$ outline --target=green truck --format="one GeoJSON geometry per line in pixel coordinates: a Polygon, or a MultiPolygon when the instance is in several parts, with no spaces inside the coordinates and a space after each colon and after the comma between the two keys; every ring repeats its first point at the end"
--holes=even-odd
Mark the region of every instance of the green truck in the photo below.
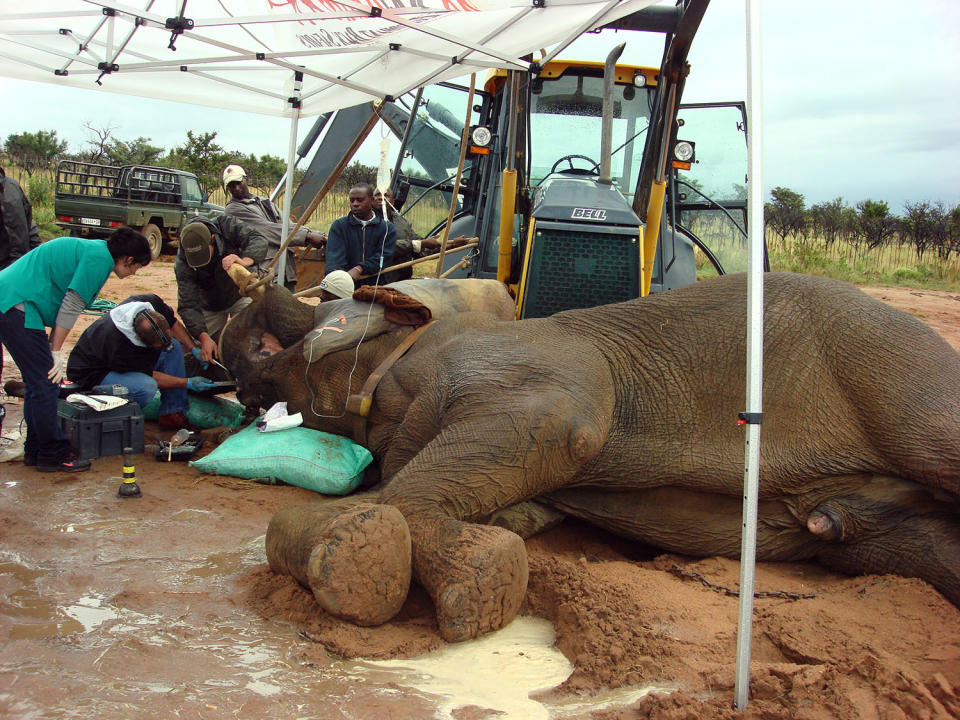
{"type": "Polygon", "coordinates": [[[105,237],[117,227],[125,225],[138,229],[148,238],[154,259],[160,255],[165,243],[178,241],[182,226],[196,217],[215,217],[223,213],[223,207],[207,202],[208,195],[203,192],[196,176],[188,171],[141,165],[112,166],[65,159],[58,164],[54,208],[58,224],[72,236],[105,237]]]}

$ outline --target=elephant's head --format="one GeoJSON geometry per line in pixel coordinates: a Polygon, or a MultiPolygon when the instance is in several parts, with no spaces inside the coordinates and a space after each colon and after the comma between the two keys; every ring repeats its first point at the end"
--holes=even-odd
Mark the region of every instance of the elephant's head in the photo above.
{"type": "Polygon", "coordinates": [[[278,400],[274,379],[291,368],[287,367],[294,352],[286,353],[285,350],[299,343],[314,326],[314,307],[298,300],[284,287],[272,285],[267,288],[261,299],[256,300],[230,321],[220,339],[221,358],[238,382],[238,400],[249,407],[268,407],[278,400]]]}

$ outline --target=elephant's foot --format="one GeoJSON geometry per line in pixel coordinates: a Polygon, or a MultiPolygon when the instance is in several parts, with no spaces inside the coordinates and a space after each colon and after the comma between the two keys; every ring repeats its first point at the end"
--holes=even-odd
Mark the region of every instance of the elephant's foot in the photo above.
{"type": "Polygon", "coordinates": [[[501,628],[515,617],[525,596],[528,578],[527,558],[523,540],[517,535],[502,528],[469,524],[447,518],[441,518],[420,527],[429,528],[420,532],[411,531],[414,536],[414,567],[416,578],[429,592],[434,602],[441,637],[450,642],[464,641],[501,628]]]}
{"type": "Polygon", "coordinates": [[[411,578],[411,541],[407,525],[399,510],[391,506],[364,504],[334,516],[321,530],[306,565],[307,584],[320,606],[336,617],[364,626],[378,625],[390,620],[400,609],[407,595],[411,578]]]}

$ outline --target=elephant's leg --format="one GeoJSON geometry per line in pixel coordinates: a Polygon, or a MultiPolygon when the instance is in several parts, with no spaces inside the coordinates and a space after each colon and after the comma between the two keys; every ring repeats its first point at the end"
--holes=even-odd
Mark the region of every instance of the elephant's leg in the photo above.
{"type": "Polygon", "coordinates": [[[283,508],[273,516],[267,530],[266,543],[268,561],[274,572],[291,575],[302,585],[311,590],[320,606],[333,615],[360,625],[376,625],[387,621],[397,613],[405,600],[411,579],[411,559],[410,538],[405,521],[397,508],[370,503],[375,499],[375,493],[364,493],[352,497],[283,508]]]}
{"type": "MultiPolygon", "coordinates": [[[[565,488],[542,496],[536,500],[569,516],[581,519],[625,539],[637,541],[671,552],[698,557],[711,556],[740,557],[742,525],[742,501],[739,497],[667,486],[626,491],[606,491],[590,487],[565,488]]],[[[758,505],[757,559],[771,561],[794,561],[813,557],[822,543],[804,527],[807,511],[816,502],[803,502],[791,497],[784,500],[761,500],[758,505]],[[798,514],[796,504],[802,505],[802,514],[798,514]]]]}
{"type": "Polygon", "coordinates": [[[536,501],[525,501],[496,511],[492,515],[485,519],[486,524],[501,527],[511,531],[523,538],[527,539],[559,525],[567,517],[564,513],[546,506],[536,501]]]}
{"type": "Polygon", "coordinates": [[[449,642],[457,642],[470,639],[501,628],[510,622],[519,610],[525,595],[528,578],[525,546],[521,537],[503,528],[467,523],[445,516],[417,517],[410,526],[411,539],[414,543],[413,570],[414,576],[433,598],[440,635],[449,642]]]}
{"type": "Polygon", "coordinates": [[[502,627],[514,617],[525,595],[527,579],[526,551],[521,537],[503,528],[473,524],[499,510],[570,482],[582,465],[598,455],[606,435],[607,423],[597,411],[590,415],[582,411],[590,404],[560,393],[541,393],[537,399],[518,399],[526,405],[504,414],[474,416],[446,427],[387,484],[381,494],[381,501],[398,507],[406,518],[412,538],[414,578],[429,592],[435,604],[441,635],[448,641],[465,640],[502,627]]]}
{"type": "Polygon", "coordinates": [[[960,607],[960,522],[957,504],[951,500],[939,500],[922,486],[912,482],[878,476],[860,490],[823,501],[812,511],[806,524],[811,532],[827,541],[817,554],[818,559],[832,569],[851,574],[888,573],[921,578],[939,590],[954,604],[960,607]]]}

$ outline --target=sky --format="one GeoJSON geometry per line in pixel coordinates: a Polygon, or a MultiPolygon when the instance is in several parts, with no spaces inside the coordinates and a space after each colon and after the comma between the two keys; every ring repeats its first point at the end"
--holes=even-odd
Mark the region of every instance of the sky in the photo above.
{"type": "MultiPolygon", "coordinates": [[[[768,199],[770,187],[784,186],[803,194],[808,206],[840,197],[850,206],[863,199],[887,200],[893,213],[902,213],[904,202],[939,201],[950,207],[960,202],[960,58],[960,3],[955,0],[765,0],[761,4],[763,185],[768,199]]],[[[290,121],[285,119],[132,97],[0,78],[0,138],[26,130],[53,129],[77,151],[90,136],[84,125],[111,126],[118,139],[150,138],[153,144],[169,148],[186,140],[186,130],[218,132],[217,142],[227,150],[287,156],[290,121]]],[[[745,0],[712,0],[690,52],[691,71],[683,97],[685,103],[747,99],[745,0]]],[[[581,39],[559,57],[602,60],[608,49],[625,40],[629,41],[620,63],[658,65],[662,42],[638,42],[636,33],[602,33],[581,39]]],[[[376,166],[379,137],[376,129],[360,160],[376,166]]],[[[301,137],[311,127],[312,117],[300,122],[301,137]]]]}

